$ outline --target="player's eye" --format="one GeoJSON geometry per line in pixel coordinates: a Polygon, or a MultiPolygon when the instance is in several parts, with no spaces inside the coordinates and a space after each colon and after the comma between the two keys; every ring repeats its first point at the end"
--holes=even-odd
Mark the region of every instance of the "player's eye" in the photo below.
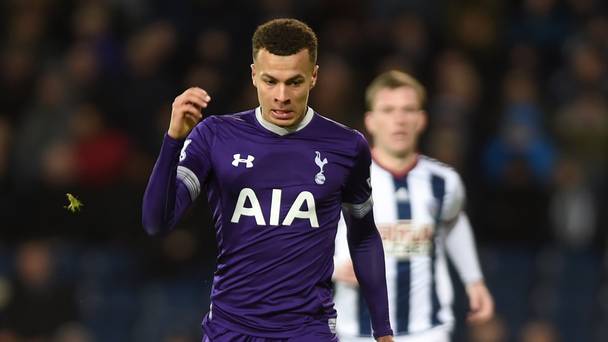
{"type": "Polygon", "coordinates": [[[295,80],[290,82],[289,84],[293,86],[300,86],[303,82],[303,80],[299,79],[300,80],[295,80]]]}
{"type": "Polygon", "coordinates": [[[278,82],[275,81],[277,80],[268,79],[264,80],[265,83],[269,85],[274,85],[278,82]]]}

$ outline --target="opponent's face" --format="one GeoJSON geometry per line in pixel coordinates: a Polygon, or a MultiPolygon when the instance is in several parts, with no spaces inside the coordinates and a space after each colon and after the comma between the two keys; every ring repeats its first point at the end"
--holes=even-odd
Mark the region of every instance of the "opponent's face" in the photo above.
{"type": "Polygon", "coordinates": [[[381,149],[385,153],[398,157],[404,157],[411,153],[415,152],[418,138],[426,126],[426,114],[421,108],[417,92],[412,88],[407,86],[403,86],[395,89],[383,88],[377,92],[372,105],[372,110],[366,113],[365,120],[366,129],[372,136],[375,148],[381,149]]]}
{"type": "Polygon", "coordinates": [[[318,67],[310,61],[308,50],[304,49],[293,55],[285,56],[275,55],[262,48],[251,66],[253,83],[256,88],[263,118],[276,125],[283,127],[289,127],[297,125],[303,118],[306,112],[309,93],[316,83],[318,67]]]}

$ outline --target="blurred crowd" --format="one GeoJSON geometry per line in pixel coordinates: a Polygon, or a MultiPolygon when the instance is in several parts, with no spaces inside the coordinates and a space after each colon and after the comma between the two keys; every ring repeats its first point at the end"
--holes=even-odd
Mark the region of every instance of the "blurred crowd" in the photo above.
{"type": "MultiPolygon", "coordinates": [[[[420,151],[458,168],[467,186],[468,208],[478,241],[482,265],[497,305],[497,318],[487,325],[470,328],[459,322],[455,341],[608,341],[608,260],[607,256],[608,194],[608,7],[602,0],[530,0],[508,1],[476,0],[350,0],[165,1],[123,0],[7,0],[0,2],[0,324],[0,341],[155,341],[180,342],[200,340],[199,322],[206,310],[215,249],[213,229],[205,203],[197,203],[174,233],[161,238],[146,237],[140,223],[142,194],[169,120],[171,100],[189,86],[201,86],[214,98],[206,115],[229,113],[257,106],[257,97],[250,80],[251,36],[258,24],[275,17],[296,17],[308,23],[319,34],[319,79],[309,104],[322,114],[363,131],[364,88],[377,73],[394,68],[411,73],[427,86],[429,125],[420,151]],[[64,209],[67,191],[84,201],[83,211],[73,214],[64,209]]],[[[467,306],[460,300],[456,304],[462,312],[467,306]]]]}

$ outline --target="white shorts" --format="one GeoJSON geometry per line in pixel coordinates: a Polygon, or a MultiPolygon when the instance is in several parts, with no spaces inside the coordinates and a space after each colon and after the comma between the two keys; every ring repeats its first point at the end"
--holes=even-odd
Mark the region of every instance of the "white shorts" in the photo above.
{"type": "MultiPolygon", "coordinates": [[[[417,333],[405,335],[394,336],[394,342],[450,342],[450,335],[451,329],[445,326],[441,326],[432,329],[417,333]]],[[[373,337],[351,337],[347,336],[339,335],[339,342],[365,342],[374,341],[373,337]]]]}

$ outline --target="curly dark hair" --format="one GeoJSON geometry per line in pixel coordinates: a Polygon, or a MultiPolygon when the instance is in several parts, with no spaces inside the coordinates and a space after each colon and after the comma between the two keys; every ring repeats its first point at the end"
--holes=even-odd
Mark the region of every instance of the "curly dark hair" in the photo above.
{"type": "Polygon", "coordinates": [[[275,19],[258,26],[252,38],[253,58],[255,60],[260,49],[265,49],[272,54],[282,56],[287,56],[295,54],[303,49],[307,49],[312,63],[316,63],[318,42],[316,35],[312,29],[306,24],[296,19],[275,19]]]}

